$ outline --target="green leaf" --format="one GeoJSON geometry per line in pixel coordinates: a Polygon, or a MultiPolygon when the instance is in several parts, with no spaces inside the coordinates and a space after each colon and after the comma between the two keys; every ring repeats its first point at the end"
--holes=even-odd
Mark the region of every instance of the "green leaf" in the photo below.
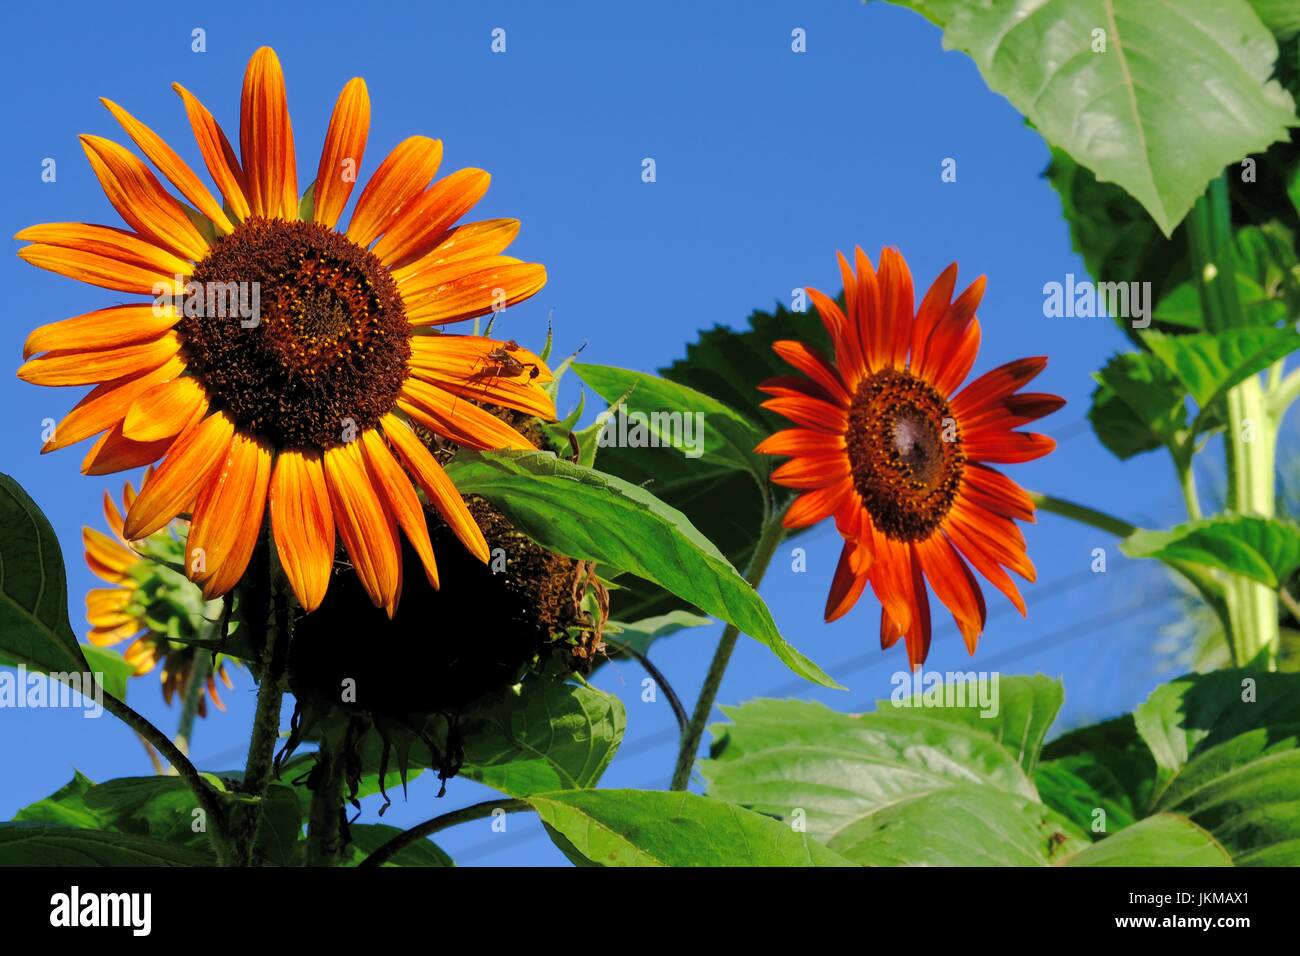
{"type": "Polygon", "coordinates": [[[1229,389],[1300,347],[1300,336],[1290,326],[1281,328],[1263,327],[1242,327],[1217,332],[1174,336],[1148,332],[1144,339],[1153,352],[1188,390],[1200,409],[1192,431],[1200,432],[1216,403],[1229,389]]]}
{"type": "Polygon", "coordinates": [[[1210,834],[1184,816],[1162,813],[1143,820],[1071,856],[1064,864],[1073,867],[1197,867],[1234,865],[1228,853],[1210,834]]]}
{"type": "Polygon", "coordinates": [[[1300,32],[1300,5],[1294,0],[1250,0],[1251,5],[1260,19],[1280,40],[1300,32]]]}
{"type": "Polygon", "coordinates": [[[643,619],[630,623],[610,622],[617,631],[611,635],[611,631],[607,625],[607,640],[612,640],[622,646],[643,654],[647,652],[652,643],[661,638],[685,628],[707,626],[714,623],[712,618],[681,610],[662,615],[643,619]]]}
{"type": "Polygon", "coordinates": [[[1187,426],[1187,413],[1184,389],[1166,365],[1150,354],[1130,352],[1116,355],[1094,376],[1100,385],[1093,393],[1089,419],[1099,440],[1120,459],[1163,446],[1172,448],[1178,445],[1187,426]]]}
{"type": "Polygon", "coordinates": [[[117,650],[89,645],[81,645],[91,672],[101,675],[104,691],[121,700],[126,700],[129,679],[136,675],[134,666],[125,660],[117,650]]]}
{"type": "Polygon", "coordinates": [[[839,687],[825,672],[783,640],[763,600],[708,539],[692,526],[687,517],[645,490],[621,479],[556,458],[547,452],[485,454],[452,462],[448,469],[461,493],[481,495],[503,511],[514,525],[546,548],[576,558],[589,560],[651,581],[702,611],[727,621],[768,646],[788,666],[803,677],[829,687],[839,687]]]}
{"type": "Polygon", "coordinates": [[[18,822],[28,822],[67,827],[99,828],[102,824],[99,815],[87,806],[83,797],[94,786],[93,782],[79,771],[74,771],[73,779],[53,794],[20,810],[13,819],[18,822]]]}
{"type": "MultiPolygon", "coordinates": [[[[1042,675],[999,677],[996,685],[990,686],[985,680],[976,680],[973,672],[965,690],[965,700],[972,702],[966,706],[947,706],[925,709],[924,717],[962,724],[992,737],[1019,762],[1027,774],[1033,773],[1047,733],[1059,711],[1064,699],[1064,690],[1061,682],[1042,675]],[[985,709],[976,702],[982,700],[993,700],[996,706],[996,713],[985,715],[985,709]]],[[[889,702],[878,702],[878,712],[885,711],[889,702]]]]}
{"type": "Polygon", "coordinates": [[[0,474],[0,655],[47,673],[85,673],[89,667],[68,620],[66,579],[61,550],[48,520],[19,484],[7,475],[0,474]]]}
{"type": "Polygon", "coordinates": [[[836,841],[839,834],[871,832],[870,818],[942,790],[979,783],[1032,802],[1038,795],[1015,754],[1000,744],[993,734],[966,724],[962,718],[947,720],[919,710],[887,709],[860,716],[843,715],[817,703],[788,700],[755,700],[736,708],[722,708],[732,723],[710,727],[715,739],[713,758],[700,764],[711,796],[788,820],[801,818],[809,834],[861,862],[836,841]]]}
{"type": "MultiPolygon", "coordinates": [[[[651,447],[648,443],[652,435],[658,447],[669,447],[684,455],[694,463],[715,465],[750,472],[761,485],[766,485],[770,458],[755,453],[754,448],[767,436],[754,423],[710,396],[684,385],[646,373],[601,365],[575,364],[574,371],[611,406],[622,403],[627,433],[635,436],[634,427],[643,417],[646,444],[632,447],[636,450],[651,447]]],[[[608,428],[618,435],[619,418],[615,415],[608,428]]]]}
{"type": "MultiPolygon", "coordinates": [[[[380,824],[351,824],[350,829],[349,859],[344,866],[357,866],[369,855],[403,831],[399,828],[380,824]]],[[[429,839],[422,839],[404,848],[382,865],[386,867],[451,867],[455,865],[451,857],[429,839]]]]}
{"type": "Polygon", "coordinates": [[[1080,0],[1070,3],[1046,3],[1041,0],[922,0],[894,0],[943,24],[945,47],[969,53],[991,89],[1006,96],[1053,145],[1061,148],[1104,181],[1116,182],[1143,205],[1167,236],[1224,167],[1287,136],[1287,127],[1295,124],[1295,103],[1278,82],[1270,80],[1278,45],[1245,0],[1184,0],[1176,5],[1154,4],[1147,0],[1080,0]],[[1106,52],[1093,52],[1094,29],[1105,30],[1106,52]],[[1189,95],[1213,88],[1214,97],[1189,95]]]}
{"type": "Polygon", "coordinates": [[[787,825],[732,805],[686,792],[619,790],[591,790],[539,794],[528,798],[559,847],[579,865],[624,866],[847,866],[851,863],[787,825]]]}
{"type": "Polygon", "coordinates": [[[1151,801],[1156,778],[1156,767],[1150,751],[1138,734],[1132,715],[1126,715],[1072,731],[1046,745],[1042,761],[1035,772],[1035,782],[1043,801],[1086,831],[1094,826],[1094,810],[1105,810],[1104,832],[1116,832],[1144,815],[1151,801]]]}
{"type": "Polygon", "coordinates": [[[201,809],[190,787],[178,776],[150,776],[118,778],[91,787],[84,795],[85,806],[97,815],[103,828],[123,833],[147,836],[170,843],[187,844],[199,849],[208,846],[207,834],[202,830],[195,832],[196,820],[202,821],[202,816],[195,817],[195,811],[201,809]]]}
{"type": "Polygon", "coordinates": [[[857,864],[875,866],[1043,866],[1086,846],[1086,841],[1045,806],[1021,796],[990,787],[965,784],[930,792],[882,807],[879,812],[854,821],[828,839],[829,846],[857,864]]]}
{"type": "Polygon", "coordinates": [[[525,797],[534,793],[566,789],[583,789],[595,786],[615,754],[626,728],[626,715],[621,701],[615,696],[575,684],[546,681],[526,683],[469,712],[465,727],[465,763],[461,773],[514,797],[525,797]]]}
{"type": "Polygon", "coordinates": [[[126,867],[211,866],[211,858],[193,850],[145,837],[127,834],[19,823],[0,823],[0,867],[126,867]]]}
{"type": "Polygon", "coordinates": [[[302,195],[300,199],[298,213],[298,218],[303,221],[310,222],[314,215],[314,210],[316,183],[314,180],[307,188],[302,195]]]}
{"type": "Polygon", "coordinates": [[[1121,542],[1121,550],[1130,557],[1159,559],[1166,562],[1180,560],[1216,568],[1249,578],[1276,589],[1300,567],[1300,527],[1278,519],[1271,520],[1254,516],[1228,514],[1181,524],[1164,531],[1139,530],[1121,542]]]}

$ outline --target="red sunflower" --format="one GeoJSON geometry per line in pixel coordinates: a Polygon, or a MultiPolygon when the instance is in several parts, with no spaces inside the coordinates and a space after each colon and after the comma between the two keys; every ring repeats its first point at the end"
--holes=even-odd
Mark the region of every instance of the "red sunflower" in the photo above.
{"type": "Polygon", "coordinates": [[[1026,491],[991,465],[1023,462],[1046,456],[1056,445],[1050,437],[1015,429],[1059,409],[1065,401],[1056,395],[1018,391],[1046,367],[1046,357],[1022,358],[990,371],[958,391],[973,366],[981,338],[976,312],[986,284],[982,275],[953,301],[957,264],[943,271],[915,310],[912,279],[902,255],[886,247],[877,272],[861,249],[856,250],[856,274],[841,254],[846,310],[816,289],[807,289],[836,350],[833,364],[801,341],[776,341],[774,351],[804,375],[772,378],[759,387],[772,397],[762,404],[799,426],[775,433],[758,446],[758,451],[791,457],[772,472],[774,483],[801,491],[784,518],[786,528],[806,527],[833,515],[844,544],[825,607],[826,621],[838,619],[854,606],[869,582],[881,605],[881,643],[886,649],[904,637],[911,667],[922,665],[932,640],[927,584],[950,611],[972,654],[986,621],[985,597],[971,567],[1006,595],[1024,616],[1025,604],[1008,570],[1031,582],[1036,575],[1016,520],[1033,522],[1036,508],[1026,491]]]}

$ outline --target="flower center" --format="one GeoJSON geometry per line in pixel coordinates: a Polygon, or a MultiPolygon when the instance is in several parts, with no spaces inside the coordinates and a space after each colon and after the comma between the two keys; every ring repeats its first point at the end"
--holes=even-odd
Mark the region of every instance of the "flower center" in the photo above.
{"type": "Polygon", "coordinates": [[[850,408],[847,447],[854,485],[878,529],[894,540],[913,541],[929,537],[948,513],[959,489],[965,459],[956,423],[944,399],[932,386],[906,372],[885,369],[864,380],[857,389],[850,408]]]}
{"type": "Polygon", "coordinates": [[[182,303],[184,318],[177,324],[189,371],[200,381],[214,407],[226,411],[241,431],[262,437],[277,448],[331,448],[374,426],[391,409],[407,373],[411,332],[395,282],[377,258],[336,232],[316,223],[253,218],[213,244],[208,255],[197,264],[182,303]]]}

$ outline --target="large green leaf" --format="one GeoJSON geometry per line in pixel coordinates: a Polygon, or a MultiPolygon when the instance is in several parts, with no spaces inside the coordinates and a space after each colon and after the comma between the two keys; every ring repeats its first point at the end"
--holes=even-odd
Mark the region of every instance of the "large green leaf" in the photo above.
{"type": "Polygon", "coordinates": [[[1033,778],[1043,801],[1086,831],[1100,824],[1102,833],[1112,833],[1129,825],[1142,816],[1151,802],[1156,779],[1156,767],[1150,751],[1138,734],[1132,715],[1125,715],[1072,731],[1047,744],[1033,778]],[[1100,809],[1106,816],[1098,818],[1096,811],[1100,809]]]}
{"type": "Polygon", "coordinates": [[[712,618],[682,610],[677,610],[666,614],[638,620],[628,623],[616,621],[617,632],[612,634],[607,625],[606,637],[618,645],[643,654],[647,652],[650,646],[658,639],[686,628],[707,626],[714,623],[712,618]]]}
{"type": "Polygon", "coordinates": [[[880,866],[1044,866],[1088,844],[1067,824],[1041,803],[991,787],[965,784],[923,794],[914,798],[883,806],[878,812],[856,820],[831,836],[827,845],[857,864],[880,866]]]}
{"type": "Polygon", "coordinates": [[[1281,520],[1231,514],[1180,524],[1169,530],[1141,530],[1124,539],[1120,548],[1131,557],[1155,558],[1165,561],[1181,560],[1217,568],[1249,578],[1276,589],[1300,567],[1300,527],[1281,520]]]}
{"type": "Polygon", "coordinates": [[[650,581],[703,611],[733,624],[768,647],[797,674],[825,686],[838,687],[819,667],[783,640],[763,600],[709,540],[682,514],[644,489],[616,477],[561,460],[548,452],[489,454],[455,461],[448,467],[461,493],[481,495],[507,514],[512,523],[543,546],[574,558],[587,559],[650,581]]]}
{"type": "MultiPolygon", "coordinates": [[[[1018,761],[1027,774],[1033,773],[1047,733],[1059,711],[1064,699],[1064,689],[1060,682],[1040,674],[1031,676],[1000,676],[995,685],[972,674],[965,688],[965,705],[928,708],[923,712],[926,717],[963,724],[993,738],[1018,761]],[[986,713],[985,708],[974,702],[992,699],[996,713],[986,713]]],[[[879,702],[877,712],[886,710],[887,702],[879,702]]]]}
{"type": "Polygon", "coordinates": [[[70,625],[67,610],[66,576],[61,551],[49,522],[21,486],[8,475],[0,474],[0,656],[45,672],[60,673],[85,673],[88,666],[70,625]]]}
{"type": "Polygon", "coordinates": [[[588,687],[558,682],[540,682],[509,690],[467,714],[463,774],[518,798],[535,793],[567,789],[582,789],[595,786],[617,750],[626,728],[626,713],[619,698],[588,687]]]}
{"type": "Polygon", "coordinates": [[[1300,336],[1290,326],[1279,328],[1254,326],[1220,331],[1175,336],[1149,332],[1145,339],[1153,354],[1160,359],[1185,387],[1200,408],[1193,430],[1202,431],[1217,402],[1234,386],[1300,347],[1300,336]]]}
{"type": "Polygon", "coordinates": [[[1177,867],[1232,866],[1232,860],[1226,850],[1207,832],[1185,817],[1163,813],[1142,820],[1118,834],[1091,845],[1064,861],[1066,866],[1097,867],[1177,867]]]}
{"type": "Polygon", "coordinates": [[[972,0],[893,0],[918,9],[944,27],[944,46],[969,53],[991,89],[1006,96],[1054,146],[1060,147],[1104,181],[1116,182],[1141,203],[1168,236],[1223,167],[1286,137],[1288,126],[1295,124],[1295,103],[1278,82],[1269,79],[1278,52],[1277,43],[1245,0],[1182,0],[1177,4],[1152,3],[1148,0],[972,0]],[[1104,35],[1105,52],[1093,52],[1097,29],[1104,35]]]}
{"type": "Polygon", "coordinates": [[[619,790],[591,790],[538,794],[528,798],[557,844],[578,865],[608,866],[848,866],[850,862],[789,826],[733,805],[686,792],[619,790]]]}
{"type": "Polygon", "coordinates": [[[723,708],[731,723],[711,727],[714,737],[713,758],[700,764],[711,796],[792,821],[800,819],[810,835],[837,848],[836,837],[850,831],[857,837],[872,830],[871,818],[943,790],[977,784],[1033,802],[1038,796],[1017,757],[991,734],[958,719],[946,720],[920,710],[884,710],[860,716],[843,715],[817,703],[789,700],[755,700],[736,708],[723,708]]]}
{"type": "Polygon", "coordinates": [[[135,674],[135,667],[124,659],[121,653],[111,648],[105,648],[92,645],[81,645],[91,672],[100,675],[106,692],[122,700],[126,698],[129,681],[135,674]]]}
{"type": "Polygon", "coordinates": [[[14,816],[14,821],[40,823],[53,826],[96,828],[101,827],[101,820],[98,814],[85,804],[85,794],[94,786],[93,782],[79,771],[74,771],[73,779],[53,794],[22,809],[14,816]]]}
{"type": "MultiPolygon", "coordinates": [[[[648,373],[592,364],[575,364],[574,371],[610,405],[621,404],[624,414],[630,418],[643,416],[647,442],[639,447],[648,449],[650,435],[657,443],[656,447],[669,447],[698,464],[715,465],[750,472],[760,484],[766,484],[770,458],[754,452],[754,447],[764,439],[765,433],[756,425],[714,398],[687,386],[648,373]],[[702,417],[699,429],[694,428],[697,415],[702,417]]],[[[618,434],[618,420],[611,419],[608,433],[618,434]]]]}
{"type": "Polygon", "coordinates": [[[1293,0],[1248,0],[1261,20],[1278,38],[1285,38],[1300,32],[1300,4],[1293,0]]]}
{"type": "Polygon", "coordinates": [[[193,850],[146,837],[127,834],[19,823],[0,823],[0,867],[132,867],[199,866],[211,865],[211,858],[193,850]]]}

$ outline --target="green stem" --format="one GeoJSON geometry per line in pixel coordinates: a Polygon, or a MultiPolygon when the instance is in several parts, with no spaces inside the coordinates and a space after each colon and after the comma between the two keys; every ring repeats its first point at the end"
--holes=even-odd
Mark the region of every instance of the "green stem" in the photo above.
{"type": "Polygon", "coordinates": [[[491,816],[499,809],[505,813],[525,812],[531,810],[530,804],[518,799],[488,800],[487,801],[437,816],[399,834],[373,852],[361,863],[361,867],[380,867],[406,847],[452,826],[491,816]]]}
{"type": "MultiPolygon", "coordinates": [[[[1274,514],[1275,477],[1276,405],[1270,405],[1258,375],[1252,375],[1226,393],[1227,427],[1225,435],[1229,509],[1239,514],[1271,518],[1274,514]]],[[[1237,291],[1235,251],[1226,178],[1220,175],[1198,201],[1187,220],[1189,248],[1206,326],[1213,333],[1242,326],[1243,314],[1237,291]]],[[[1263,652],[1272,667],[1280,646],[1277,591],[1236,574],[1228,579],[1224,597],[1229,621],[1227,633],[1234,660],[1239,666],[1253,661],[1263,652]]]]}
{"type": "Polygon", "coordinates": [[[181,752],[164,733],[123,701],[104,691],[103,696],[103,707],[126,724],[142,739],[150,743],[171,765],[182,779],[189,785],[206,816],[206,831],[219,866],[231,865],[232,856],[225,809],[216,792],[201,775],[186,755],[181,752]]]}
{"type": "Polygon", "coordinates": [[[1300,397],[1300,367],[1289,372],[1271,391],[1269,398],[1269,410],[1274,427],[1280,424],[1290,406],[1300,397]]]}
{"type": "Polygon", "coordinates": [[[1121,519],[1082,505],[1063,499],[1030,490],[1028,494],[1037,508],[1102,530],[1121,538],[1127,537],[1139,529],[1137,527],[1121,519]]]}
{"type": "Polygon", "coordinates": [[[213,663],[213,656],[211,652],[202,648],[194,650],[194,658],[179,717],[175,739],[176,746],[184,754],[189,755],[193,730],[204,688],[213,663]]]}
{"type": "Polygon", "coordinates": [[[264,527],[258,547],[246,573],[242,599],[244,609],[242,626],[247,627],[255,646],[261,645],[258,694],[252,731],[241,791],[252,800],[239,805],[235,830],[240,865],[252,865],[257,834],[262,814],[262,805],[273,771],[275,749],[278,741],[290,639],[291,616],[283,582],[273,566],[267,533],[264,527]]]}
{"type": "MultiPolygon", "coordinates": [[[[687,789],[701,739],[728,664],[739,636],[739,629],[730,623],[724,631],[710,666],[690,721],[682,737],[670,788],[679,792],[687,789]]],[[[782,522],[784,509],[779,513],[769,515],[765,521],[746,574],[747,583],[757,589],[785,532],[782,522]]]]}
{"type": "Polygon", "coordinates": [[[326,740],[322,740],[317,756],[316,785],[311,798],[308,826],[306,862],[307,866],[320,867],[337,865],[342,849],[340,837],[340,821],[343,804],[343,766],[336,749],[326,740]]]}

